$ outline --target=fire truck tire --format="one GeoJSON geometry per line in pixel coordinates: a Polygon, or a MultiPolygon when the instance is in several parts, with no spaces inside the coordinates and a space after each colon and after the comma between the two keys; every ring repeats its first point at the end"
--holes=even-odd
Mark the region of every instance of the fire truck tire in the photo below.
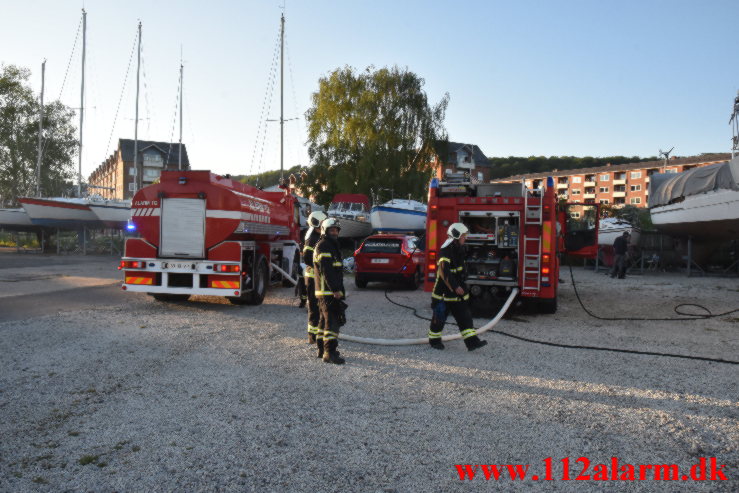
{"type": "MultiPolygon", "coordinates": [[[[293,280],[298,281],[299,254],[297,252],[293,259],[291,267],[290,272],[292,276],[293,280]]],[[[287,279],[282,279],[282,287],[292,287],[296,284],[287,279]]]]}
{"type": "Polygon", "coordinates": [[[556,313],[557,309],[557,297],[549,299],[539,299],[537,303],[538,307],[538,312],[546,314],[552,314],[556,313]]]}
{"type": "Polygon", "coordinates": [[[363,289],[367,287],[368,282],[367,280],[363,278],[357,273],[356,275],[355,273],[355,286],[358,288],[363,289]]]}
{"type": "Polygon", "coordinates": [[[156,293],[147,293],[151,296],[156,300],[164,302],[171,301],[184,301],[188,300],[190,295],[184,294],[178,294],[156,293]]]}
{"type": "Polygon", "coordinates": [[[417,269],[414,275],[407,281],[406,285],[409,290],[417,290],[418,288],[423,282],[422,274],[420,269],[417,269]]]}
{"type": "Polygon", "coordinates": [[[263,255],[258,255],[255,265],[253,283],[254,289],[246,295],[246,303],[252,305],[258,305],[262,303],[266,294],[266,292],[269,276],[269,272],[266,260],[263,255]]]}

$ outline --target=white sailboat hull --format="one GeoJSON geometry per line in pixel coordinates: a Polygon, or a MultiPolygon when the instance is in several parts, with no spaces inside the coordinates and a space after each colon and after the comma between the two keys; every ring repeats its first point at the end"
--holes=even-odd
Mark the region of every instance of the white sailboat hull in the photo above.
{"type": "Polygon", "coordinates": [[[109,227],[121,227],[128,223],[131,218],[131,206],[130,201],[121,202],[110,201],[103,203],[97,203],[91,202],[89,206],[91,210],[99,220],[109,227]]]}
{"type": "Polygon", "coordinates": [[[19,200],[27,214],[33,224],[48,226],[61,226],[90,225],[99,222],[98,218],[84,201],[67,201],[60,199],[22,198],[19,200]]]}
{"type": "Polygon", "coordinates": [[[376,231],[421,231],[426,229],[426,213],[418,211],[392,207],[384,206],[377,206],[372,208],[371,213],[371,221],[372,229],[376,231]]]}
{"type": "Polygon", "coordinates": [[[32,223],[28,215],[24,209],[20,208],[18,209],[0,209],[0,228],[5,227],[14,227],[31,226],[32,223]]]}
{"type": "Polygon", "coordinates": [[[687,197],[680,202],[652,208],[650,212],[653,225],[658,229],[666,233],[681,236],[694,236],[697,240],[708,239],[739,239],[739,191],[725,189],[721,189],[687,197]]]}

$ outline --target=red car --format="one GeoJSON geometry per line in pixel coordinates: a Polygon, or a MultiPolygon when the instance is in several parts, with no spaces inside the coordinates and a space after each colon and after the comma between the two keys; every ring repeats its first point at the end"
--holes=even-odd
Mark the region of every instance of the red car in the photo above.
{"type": "Polygon", "coordinates": [[[399,234],[377,234],[366,238],[359,249],[355,251],[355,283],[358,288],[365,288],[369,282],[399,282],[414,290],[423,283],[423,272],[425,260],[425,255],[423,251],[423,241],[414,236],[399,234]]]}

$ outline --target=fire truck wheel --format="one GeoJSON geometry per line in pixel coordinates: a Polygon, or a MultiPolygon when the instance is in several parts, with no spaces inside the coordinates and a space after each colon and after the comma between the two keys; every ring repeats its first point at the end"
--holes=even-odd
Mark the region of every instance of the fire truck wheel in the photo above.
{"type": "Polygon", "coordinates": [[[177,294],[155,293],[147,293],[151,296],[156,300],[165,302],[168,301],[185,301],[189,299],[189,295],[185,294],[177,294]]]}
{"type": "Polygon", "coordinates": [[[358,288],[363,289],[367,287],[368,281],[360,276],[359,274],[355,274],[355,286],[358,288]]]}
{"type": "Polygon", "coordinates": [[[553,298],[551,299],[539,299],[537,304],[539,312],[547,314],[552,314],[556,313],[557,309],[557,298],[553,298]]]}
{"type": "Polygon", "coordinates": [[[246,295],[247,304],[258,305],[262,303],[266,294],[267,285],[269,276],[269,272],[265,256],[261,255],[256,259],[256,267],[254,270],[254,277],[253,281],[254,289],[246,295]]]}
{"type": "Polygon", "coordinates": [[[421,285],[423,281],[422,276],[420,269],[417,269],[413,277],[412,277],[407,281],[406,285],[409,290],[417,290],[420,285],[421,285]]]}

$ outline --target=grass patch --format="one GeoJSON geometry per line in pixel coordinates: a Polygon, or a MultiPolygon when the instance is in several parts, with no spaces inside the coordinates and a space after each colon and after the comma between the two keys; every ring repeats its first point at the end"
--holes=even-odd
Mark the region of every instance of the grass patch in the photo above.
{"type": "Polygon", "coordinates": [[[38,476],[31,480],[35,483],[40,484],[48,484],[48,481],[42,477],[38,476]]]}
{"type": "Polygon", "coordinates": [[[80,432],[78,431],[69,431],[68,434],[68,436],[72,436],[75,437],[80,435],[80,432]]]}
{"type": "Polygon", "coordinates": [[[107,462],[100,462],[96,464],[99,468],[102,468],[107,466],[108,465],[107,462]]]}
{"type": "Polygon", "coordinates": [[[131,450],[134,452],[137,452],[141,450],[142,449],[138,446],[132,446],[131,450]]]}
{"type": "Polygon", "coordinates": [[[99,456],[95,455],[83,455],[78,461],[79,464],[84,466],[92,463],[96,463],[99,458],[99,456]]]}
{"type": "Polygon", "coordinates": [[[124,441],[119,441],[113,448],[116,450],[121,450],[125,445],[129,443],[130,442],[126,440],[124,441]]]}

